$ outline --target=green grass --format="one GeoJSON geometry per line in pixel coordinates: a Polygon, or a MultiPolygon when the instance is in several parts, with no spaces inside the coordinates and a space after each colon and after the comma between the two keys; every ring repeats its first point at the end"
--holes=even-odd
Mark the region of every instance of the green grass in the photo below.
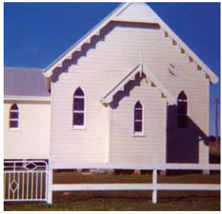
{"type": "MultiPolygon", "coordinates": [[[[82,175],[81,173],[73,172],[66,172],[54,173],[54,178],[53,183],[57,184],[62,183],[117,183],[151,183],[152,181],[152,174],[148,172],[141,175],[129,174],[128,175],[126,170],[124,173],[117,174],[111,175],[107,174],[101,175],[82,175]]],[[[158,182],[161,183],[220,183],[220,176],[218,173],[210,175],[202,175],[200,172],[196,171],[194,172],[184,171],[182,172],[177,172],[176,174],[172,172],[168,172],[169,176],[158,176],[158,182]]]]}
{"type": "MultiPolygon", "coordinates": [[[[110,210],[116,211],[157,210],[169,211],[180,210],[190,210],[203,211],[220,210],[220,192],[218,191],[213,192],[205,191],[158,191],[158,204],[154,205],[151,202],[152,191],[99,191],[91,192],[72,192],[68,193],[60,192],[55,192],[53,195],[53,205],[50,206],[43,202],[16,202],[18,203],[10,202],[4,203],[4,208],[6,211],[13,210],[32,210],[30,211],[38,210],[42,211],[59,210],[86,211],[99,210],[103,211],[110,210]]],[[[152,178],[151,174],[136,175],[132,174],[104,175],[84,175],[74,172],[61,172],[59,173],[54,173],[54,183],[150,183],[152,178]]],[[[158,182],[163,183],[220,183],[220,174],[204,175],[194,173],[190,174],[182,174],[184,175],[179,174],[167,176],[159,176],[158,182]]]]}

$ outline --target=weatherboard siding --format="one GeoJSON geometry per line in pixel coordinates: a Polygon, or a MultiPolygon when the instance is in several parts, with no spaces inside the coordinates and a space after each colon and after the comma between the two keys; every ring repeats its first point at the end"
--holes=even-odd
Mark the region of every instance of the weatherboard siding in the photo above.
{"type": "MultiPolygon", "coordinates": [[[[127,156],[132,150],[133,146],[129,147],[128,153],[121,152],[127,145],[128,139],[132,137],[132,132],[127,132],[127,130],[119,131],[121,126],[125,127],[128,125],[128,129],[132,129],[132,124],[128,124],[128,120],[124,120],[124,115],[120,115],[122,119],[118,125],[116,114],[113,119],[112,124],[116,124],[116,126],[111,126],[111,132],[116,131],[111,138],[109,142],[108,137],[109,123],[107,119],[108,109],[100,103],[100,100],[133,69],[140,63],[140,53],[142,53],[142,61],[156,76],[159,80],[171,93],[175,98],[183,90],[187,93],[189,101],[189,115],[199,129],[208,135],[209,102],[209,80],[205,79],[205,74],[201,71],[197,69],[197,65],[193,62],[189,62],[188,56],[182,53],[178,46],[172,45],[172,39],[165,37],[164,31],[156,27],[147,27],[135,24],[118,24],[112,23],[102,31],[101,36],[93,38],[94,44],[89,44],[89,49],[85,46],[81,52],[82,56],[78,60],[74,59],[72,64],[63,70],[66,71],[58,76],[58,81],[54,74],[52,81],[52,100],[51,149],[52,166],[56,168],[64,163],[64,168],[69,165],[74,167],[78,164],[87,163],[104,163],[108,160],[107,157],[111,154],[111,161],[123,161],[128,160],[133,162],[139,157],[143,157],[145,162],[150,158],[162,162],[165,157],[166,153],[164,145],[166,140],[163,134],[157,135],[157,130],[148,128],[149,134],[142,138],[132,138],[135,144],[147,142],[147,157],[143,149],[136,147],[135,153],[131,157],[127,156]],[[84,90],[86,97],[86,130],[72,130],[72,99],[74,90],[80,86],[84,90]],[[174,77],[169,73],[170,63],[174,66],[174,77]],[[155,142],[156,147],[150,145],[151,139],[155,142]],[[111,144],[111,152],[108,148],[108,142],[111,144]],[[120,140],[124,143],[117,145],[120,140]]],[[[156,113],[149,115],[149,121],[160,122],[159,132],[161,133],[166,120],[162,106],[165,99],[159,98],[154,101],[157,103],[162,101],[159,112],[155,105],[156,113]],[[163,116],[157,117],[158,114],[163,116]]],[[[208,162],[207,147],[200,142],[198,157],[198,161],[202,163],[208,162]]],[[[147,92],[145,89],[141,91],[141,97],[146,96],[147,92]]],[[[122,104],[131,108],[131,103],[125,103],[124,98],[122,104]]],[[[186,142],[180,139],[181,144],[186,148],[186,142]]],[[[189,148],[184,154],[189,157],[189,148]]],[[[117,110],[121,114],[121,108],[117,110]]],[[[130,119],[134,115],[128,115],[130,119]]]]}
{"type": "Polygon", "coordinates": [[[10,101],[5,101],[4,104],[4,159],[49,159],[50,132],[50,105],[49,101],[40,102],[32,101],[33,102],[27,101],[20,101],[16,102],[19,108],[19,130],[11,130],[9,127],[9,114],[11,106],[14,102],[10,101]]]}
{"type": "Polygon", "coordinates": [[[114,164],[137,164],[135,165],[144,164],[164,164],[166,159],[166,99],[162,98],[160,91],[155,87],[151,86],[150,82],[143,78],[139,86],[137,86],[130,91],[130,96],[125,96],[119,103],[117,108],[113,108],[111,114],[111,133],[110,158],[110,162],[114,164]],[[139,100],[143,106],[143,112],[144,116],[143,120],[144,126],[143,136],[135,136],[133,128],[134,126],[134,109],[135,103],[139,100]]]}

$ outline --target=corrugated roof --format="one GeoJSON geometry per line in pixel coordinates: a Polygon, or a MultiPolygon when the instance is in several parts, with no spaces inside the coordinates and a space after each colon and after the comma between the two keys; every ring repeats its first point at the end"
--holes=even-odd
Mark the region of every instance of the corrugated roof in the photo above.
{"type": "Polygon", "coordinates": [[[44,77],[42,74],[42,69],[36,68],[21,68],[9,67],[5,67],[4,70],[4,95],[11,96],[40,96],[42,97],[47,96],[45,97],[50,96],[50,94],[46,89],[44,85],[44,77]]]}

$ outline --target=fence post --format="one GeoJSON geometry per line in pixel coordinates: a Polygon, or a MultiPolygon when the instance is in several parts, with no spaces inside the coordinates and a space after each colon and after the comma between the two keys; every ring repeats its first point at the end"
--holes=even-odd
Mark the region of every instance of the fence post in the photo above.
{"type": "Polygon", "coordinates": [[[157,187],[156,189],[157,185],[157,169],[153,169],[152,182],[154,188],[152,194],[152,203],[155,204],[157,203],[157,187]]]}
{"type": "Polygon", "coordinates": [[[51,169],[51,166],[48,171],[48,184],[46,188],[47,188],[47,198],[48,196],[47,201],[48,204],[52,204],[53,192],[51,186],[52,188],[53,182],[53,169],[51,169]]]}

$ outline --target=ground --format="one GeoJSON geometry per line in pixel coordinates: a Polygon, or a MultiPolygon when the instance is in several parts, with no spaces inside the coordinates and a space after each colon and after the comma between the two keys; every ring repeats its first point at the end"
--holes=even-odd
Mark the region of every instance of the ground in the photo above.
{"type": "Polygon", "coordinates": [[[209,142],[210,152],[210,163],[220,163],[220,142],[218,146],[217,147],[216,142],[217,141],[211,141],[209,142]]]}
{"type": "MultiPolygon", "coordinates": [[[[144,211],[153,210],[172,211],[176,210],[205,211],[213,211],[220,210],[220,191],[200,191],[158,191],[158,204],[151,204],[151,191],[103,191],[105,192],[97,191],[95,192],[55,192],[53,195],[53,205],[48,205],[44,202],[38,203],[29,202],[25,203],[21,202],[13,203],[9,202],[4,204],[4,209],[8,211],[11,210],[43,210],[47,211],[54,210],[90,211],[95,210],[106,211],[110,210],[123,211],[144,211]]],[[[84,175],[80,173],[70,171],[68,172],[60,172],[54,173],[54,183],[131,183],[151,183],[152,177],[148,171],[141,175],[127,174],[123,174],[123,172],[113,175],[84,175]]],[[[158,176],[158,182],[163,183],[220,183],[220,173],[214,173],[210,175],[203,175],[198,172],[186,172],[184,173],[170,173],[166,176],[158,176]]]]}

